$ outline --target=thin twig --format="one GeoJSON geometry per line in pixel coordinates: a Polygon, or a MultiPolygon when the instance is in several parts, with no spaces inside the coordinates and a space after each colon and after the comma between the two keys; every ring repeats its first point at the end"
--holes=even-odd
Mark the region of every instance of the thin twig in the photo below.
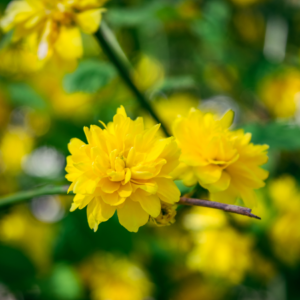
{"type": "MultiPolygon", "coordinates": [[[[46,187],[38,188],[34,190],[24,191],[10,195],[0,198],[0,208],[6,207],[12,205],[17,204],[21,202],[30,200],[33,198],[48,195],[67,195],[67,193],[69,186],[48,186],[46,187]]],[[[200,206],[217,209],[223,210],[229,212],[247,216],[252,218],[261,219],[261,218],[251,213],[251,209],[243,207],[216,202],[212,201],[204,200],[189,198],[182,197],[178,203],[180,204],[192,206],[200,206]]],[[[71,195],[74,193],[70,192],[69,194],[71,195]]]]}
{"type": "Polygon", "coordinates": [[[110,60],[114,65],[118,71],[121,77],[125,83],[137,98],[143,108],[147,110],[155,120],[156,122],[161,124],[161,127],[164,132],[166,136],[170,136],[166,128],[155,112],[151,106],[143,93],[137,88],[132,79],[128,70],[127,66],[117,53],[117,52],[112,45],[109,40],[108,35],[106,32],[106,26],[101,25],[99,29],[95,34],[95,36],[102,48],[102,49],[106,54],[110,60]]]}
{"type": "Polygon", "coordinates": [[[237,214],[242,215],[243,215],[261,220],[261,218],[251,213],[251,209],[249,208],[233,205],[226,204],[212,201],[197,199],[181,197],[179,203],[180,204],[192,206],[199,206],[217,209],[237,214]]]}
{"type": "Polygon", "coordinates": [[[46,187],[38,188],[34,190],[24,191],[10,195],[0,198],[0,208],[7,207],[11,205],[17,204],[21,202],[28,201],[36,197],[44,196],[49,195],[67,195],[67,193],[69,186],[48,186],[46,187]]]}

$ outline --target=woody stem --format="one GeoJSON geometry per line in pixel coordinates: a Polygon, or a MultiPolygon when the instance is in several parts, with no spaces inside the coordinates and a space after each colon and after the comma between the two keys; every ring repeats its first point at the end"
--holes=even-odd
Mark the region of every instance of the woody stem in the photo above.
{"type": "Polygon", "coordinates": [[[181,197],[179,203],[179,204],[193,206],[199,206],[217,209],[241,215],[244,215],[252,218],[261,219],[261,218],[251,213],[251,209],[249,208],[233,205],[226,204],[212,201],[197,199],[181,197]]]}
{"type": "Polygon", "coordinates": [[[164,132],[166,136],[170,136],[166,128],[158,116],[149,103],[148,99],[146,97],[137,87],[133,81],[131,77],[129,69],[126,62],[120,56],[115,48],[109,38],[109,32],[106,24],[102,21],[100,28],[95,34],[95,36],[101,47],[103,51],[114,65],[118,71],[120,76],[128,87],[136,97],[142,107],[149,112],[151,116],[155,119],[156,122],[161,124],[161,127],[164,132]]]}

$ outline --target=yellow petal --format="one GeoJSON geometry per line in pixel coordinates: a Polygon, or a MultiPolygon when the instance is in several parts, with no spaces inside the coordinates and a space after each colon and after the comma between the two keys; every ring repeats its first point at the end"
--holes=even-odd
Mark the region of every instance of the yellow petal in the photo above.
{"type": "Polygon", "coordinates": [[[126,183],[128,184],[122,185],[121,185],[120,189],[119,187],[118,193],[121,198],[126,198],[130,196],[132,192],[132,187],[130,182],[126,183]]]}
{"type": "Polygon", "coordinates": [[[157,181],[152,180],[144,181],[131,180],[132,186],[134,191],[138,189],[141,189],[151,194],[155,194],[157,192],[158,186],[156,182],[157,181]]]}
{"type": "Polygon", "coordinates": [[[109,205],[104,202],[103,202],[101,198],[97,198],[97,199],[100,203],[101,207],[101,214],[103,218],[107,220],[112,217],[115,212],[116,208],[116,207],[109,205]]]}
{"type": "Polygon", "coordinates": [[[60,29],[60,32],[58,37],[55,43],[55,49],[60,57],[61,57],[66,60],[71,60],[80,58],[83,54],[82,41],[79,29],[76,27],[66,27],[62,26],[60,29]]]}
{"type": "Polygon", "coordinates": [[[105,9],[101,8],[99,9],[95,9],[87,10],[76,15],[76,21],[79,26],[84,33],[89,34],[96,32],[100,25],[101,20],[102,16],[101,14],[105,9]]]}
{"type": "Polygon", "coordinates": [[[87,208],[87,213],[88,221],[90,228],[94,230],[95,231],[97,231],[98,227],[98,225],[102,222],[106,221],[113,216],[114,212],[115,212],[115,208],[110,206],[110,205],[105,204],[99,197],[95,197],[89,204],[87,208]]]}
{"type": "Polygon", "coordinates": [[[117,109],[117,114],[120,114],[127,118],[127,115],[125,109],[123,105],[121,105],[120,108],[117,109]]]}
{"type": "Polygon", "coordinates": [[[77,138],[72,138],[69,143],[68,145],[68,149],[71,154],[73,154],[77,153],[82,146],[87,145],[79,139],[77,138]]]}
{"type": "Polygon", "coordinates": [[[147,223],[149,219],[149,214],[141,207],[140,203],[127,199],[123,206],[117,209],[119,221],[121,225],[125,227],[128,231],[133,232],[137,232],[139,228],[147,223]]]}
{"type": "Polygon", "coordinates": [[[99,183],[99,185],[101,188],[103,192],[108,193],[113,193],[119,189],[120,185],[120,183],[118,182],[113,182],[111,181],[107,178],[103,178],[99,183]]]}
{"type": "Polygon", "coordinates": [[[228,110],[221,118],[218,122],[223,128],[228,128],[232,125],[234,118],[235,114],[233,110],[228,110]]]}
{"type": "Polygon", "coordinates": [[[221,176],[219,180],[217,182],[207,185],[203,184],[203,187],[208,189],[211,192],[217,192],[226,190],[229,186],[231,181],[231,178],[229,174],[225,171],[223,171],[221,176]]]}
{"type": "Polygon", "coordinates": [[[144,210],[153,217],[156,218],[160,214],[161,208],[161,203],[159,198],[155,195],[150,195],[140,198],[139,197],[139,202],[144,210]]]}
{"type": "Polygon", "coordinates": [[[210,165],[206,166],[202,166],[194,167],[194,172],[198,179],[201,184],[209,184],[214,183],[220,179],[222,172],[222,168],[216,165],[210,165]]]}
{"type": "Polygon", "coordinates": [[[101,198],[102,198],[104,202],[110,205],[115,206],[122,204],[125,200],[124,198],[119,197],[118,192],[115,192],[111,194],[106,193],[102,192],[101,194],[101,198]]]}
{"type": "Polygon", "coordinates": [[[156,178],[156,180],[158,187],[157,194],[160,199],[165,202],[168,203],[172,204],[178,202],[180,198],[180,192],[178,188],[174,182],[170,179],[162,178],[156,178]]]}

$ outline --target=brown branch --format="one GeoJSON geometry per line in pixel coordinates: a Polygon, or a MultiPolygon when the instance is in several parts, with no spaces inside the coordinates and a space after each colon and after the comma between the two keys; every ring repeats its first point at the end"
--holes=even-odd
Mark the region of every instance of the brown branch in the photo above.
{"type": "Polygon", "coordinates": [[[251,209],[249,208],[233,205],[225,204],[217,202],[206,200],[197,199],[181,197],[179,202],[178,203],[180,204],[192,206],[199,206],[217,209],[241,215],[243,215],[261,220],[261,218],[251,213],[251,209]]]}

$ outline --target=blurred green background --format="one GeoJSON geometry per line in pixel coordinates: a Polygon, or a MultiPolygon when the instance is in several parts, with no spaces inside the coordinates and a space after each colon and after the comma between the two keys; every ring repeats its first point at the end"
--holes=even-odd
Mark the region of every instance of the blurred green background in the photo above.
{"type": "MultiPolygon", "coordinates": [[[[262,217],[262,222],[204,208],[179,207],[176,223],[168,227],[143,226],[137,234],[128,232],[119,224],[116,216],[101,225],[96,233],[88,228],[85,210],[69,213],[72,197],[44,196],[26,203],[0,210],[0,299],[117,300],[300,300],[300,168],[300,5],[298,0],[273,1],[245,0],[151,0],[111,0],[106,5],[105,21],[134,68],[133,78],[140,89],[146,93],[157,113],[170,130],[172,121],[177,114],[186,114],[192,106],[221,115],[229,108],[235,111],[234,128],[243,128],[253,134],[253,143],[270,144],[269,161],[266,167],[270,172],[266,187],[258,192],[259,202],[252,212],[262,217]]],[[[111,121],[118,106],[124,105],[130,117],[143,116],[148,127],[154,123],[125,85],[92,36],[83,35],[85,55],[76,65],[62,65],[52,61],[42,65],[28,43],[10,43],[10,34],[0,34],[0,196],[49,184],[66,184],[64,169],[68,142],[73,137],[84,139],[83,126],[111,121]]],[[[9,1],[0,0],[0,17],[9,1]]],[[[199,197],[207,197],[205,190],[198,190],[199,197]]],[[[190,191],[181,186],[183,194],[190,191]]]]}

